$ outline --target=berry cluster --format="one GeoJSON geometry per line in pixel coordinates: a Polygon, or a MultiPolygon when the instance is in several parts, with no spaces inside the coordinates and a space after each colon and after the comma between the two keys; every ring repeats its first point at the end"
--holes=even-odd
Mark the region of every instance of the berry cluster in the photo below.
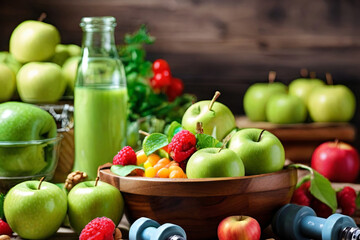
{"type": "Polygon", "coordinates": [[[182,168],[180,168],[178,163],[167,158],[160,158],[158,155],[154,154],[150,154],[144,164],[145,172],[144,176],[147,177],[171,178],[186,178],[186,174],[184,172],[182,168]]]}
{"type": "Polygon", "coordinates": [[[114,240],[114,237],[115,225],[111,219],[104,217],[99,217],[101,218],[96,218],[89,222],[81,232],[80,237],[79,235],[79,240],[114,240]]]}
{"type": "Polygon", "coordinates": [[[113,164],[125,166],[128,165],[133,165],[144,166],[145,170],[137,169],[132,171],[131,175],[150,177],[169,178],[187,178],[185,171],[186,171],[186,165],[187,161],[196,150],[196,136],[187,130],[182,130],[173,136],[172,141],[167,146],[162,148],[170,155],[171,159],[167,157],[162,158],[155,153],[153,153],[147,156],[143,150],[139,150],[136,154],[131,147],[127,146],[120,150],[118,154],[113,159],[113,164]]]}
{"type": "Polygon", "coordinates": [[[164,91],[168,97],[169,101],[173,101],[174,99],[182,94],[184,87],[182,80],[177,78],[172,77],[172,76],[169,65],[165,60],[161,59],[157,59],[157,60],[153,62],[152,68],[154,75],[150,80],[150,83],[153,89],[161,91],[164,91]]]}
{"type": "Polygon", "coordinates": [[[195,135],[190,132],[186,130],[182,130],[173,137],[171,143],[168,145],[169,153],[172,159],[180,163],[189,158],[196,150],[196,139],[195,135]]]}
{"type": "MultiPolygon", "coordinates": [[[[328,218],[332,213],[332,209],[328,206],[313,196],[309,190],[311,182],[307,181],[302,184],[294,191],[291,202],[295,204],[312,207],[316,213],[319,217],[328,218]]],[[[353,215],[356,209],[355,198],[356,200],[356,191],[352,188],[348,186],[337,192],[337,198],[338,206],[342,214],[349,215],[349,216],[353,215]]]]}

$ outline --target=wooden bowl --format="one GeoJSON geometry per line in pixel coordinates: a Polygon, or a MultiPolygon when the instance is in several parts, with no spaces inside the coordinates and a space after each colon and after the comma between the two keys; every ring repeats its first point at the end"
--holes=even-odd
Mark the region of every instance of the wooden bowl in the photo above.
{"type": "Polygon", "coordinates": [[[168,179],[137,177],[121,177],[114,174],[108,169],[99,169],[100,180],[111,184],[116,187],[121,191],[125,201],[125,213],[130,223],[141,217],[147,217],[155,220],[162,224],[167,222],[177,224],[184,228],[188,236],[188,239],[217,239],[217,227],[221,220],[228,216],[237,215],[246,215],[251,216],[257,219],[263,228],[269,225],[274,214],[284,204],[289,203],[297,181],[297,170],[292,168],[273,173],[250,176],[229,178],[185,179],[168,179]]]}

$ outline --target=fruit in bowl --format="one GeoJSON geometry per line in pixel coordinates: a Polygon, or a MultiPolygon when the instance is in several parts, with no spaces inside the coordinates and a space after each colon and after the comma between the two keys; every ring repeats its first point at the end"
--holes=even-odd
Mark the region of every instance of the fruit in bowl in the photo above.
{"type": "MultiPolygon", "coordinates": [[[[114,158],[112,166],[103,166],[99,168],[99,175],[101,180],[111,184],[120,190],[127,206],[125,213],[129,221],[133,222],[139,218],[145,216],[161,223],[170,222],[182,226],[190,239],[213,239],[217,237],[217,227],[223,218],[233,215],[241,215],[254,216],[264,228],[269,224],[273,215],[279,207],[289,202],[297,181],[297,172],[294,168],[284,169],[284,152],[281,142],[271,133],[257,129],[244,129],[237,132],[233,131],[221,142],[213,136],[204,133],[207,122],[203,121],[204,129],[196,122],[196,133],[184,129],[180,123],[174,122],[168,126],[166,133],[157,133],[147,134],[142,144],[142,149],[136,153],[131,147],[125,146],[114,158]],[[234,143],[244,141],[243,147],[236,146],[233,150],[226,148],[228,139],[234,143]],[[250,163],[251,154],[256,159],[255,163],[250,163]],[[248,171],[244,158],[249,158],[248,171]],[[237,153],[246,152],[244,157],[237,153]],[[244,172],[250,174],[252,176],[244,176],[244,172]]],[[[222,130],[221,120],[217,130],[222,130]]]]}
{"type": "Polygon", "coordinates": [[[62,137],[57,135],[57,129],[55,121],[49,113],[33,105],[17,102],[5,102],[0,105],[0,175],[2,188],[11,183],[15,183],[23,180],[45,175],[51,179],[57,165],[59,145],[62,137]]]}

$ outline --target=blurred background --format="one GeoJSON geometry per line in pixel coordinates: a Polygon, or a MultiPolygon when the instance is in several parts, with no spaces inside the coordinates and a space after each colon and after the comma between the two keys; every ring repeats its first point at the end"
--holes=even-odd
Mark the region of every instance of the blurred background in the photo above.
{"type": "MultiPolygon", "coordinates": [[[[277,71],[277,80],[286,84],[298,77],[301,67],[316,72],[317,77],[324,79],[327,71],[333,75],[334,83],[347,85],[354,91],[359,107],[360,72],[360,2],[355,0],[294,0],[290,1],[282,0],[151,0],[144,1],[138,0],[59,0],[55,1],[39,0],[18,0],[8,1],[2,0],[0,10],[0,50],[7,50],[11,33],[18,24],[27,19],[37,19],[43,11],[47,14],[46,22],[55,25],[60,31],[62,44],[70,43],[81,44],[82,34],[79,24],[82,16],[98,16],[111,15],[117,18],[116,39],[117,44],[121,44],[125,33],[137,31],[141,24],[146,24],[151,35],[156,37],[156,43],[147,47],[147,58],[152,61],[158,58],[164,58],[169,62],[173,75],[184,80],[186,92],[195,94],[200,99],[210,99],[217,89],[222,93],[219,101],[225,103],[236,114],[243,114],[242,99],[247,88],[253,83],[267,81],[267,75],[270,70],[277,71]]],[[[352,122],[359,126],[359,110],[352,122]]]]}

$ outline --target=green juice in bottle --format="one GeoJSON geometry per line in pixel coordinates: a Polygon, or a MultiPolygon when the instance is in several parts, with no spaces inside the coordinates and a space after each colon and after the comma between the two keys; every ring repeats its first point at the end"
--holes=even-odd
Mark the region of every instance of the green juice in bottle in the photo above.
{"type": "Polygon", "coordinates": [[[127,95],[126,80],[123,66],[118,56],[114,41],[114,35],[115,19],[112,17],[87,17],[82,19],[81,25],[84,32],[82,58],[79,64],[74,94],[74,115],[75,153],[74,170],[79,170],[87,173],[90,179],[95,179],[97,175],[97,170],[99,166],[108,162],[112,162],[113,158],[124,145],[126,138],[127,104],[127,95]]]}

